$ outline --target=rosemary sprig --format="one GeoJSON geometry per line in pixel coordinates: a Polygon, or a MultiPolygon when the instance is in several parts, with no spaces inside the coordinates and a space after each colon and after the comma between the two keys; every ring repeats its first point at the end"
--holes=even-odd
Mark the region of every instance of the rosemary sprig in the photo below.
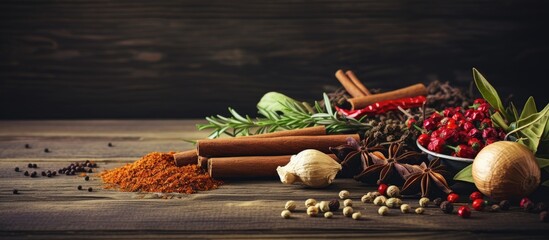
{"type": "Polygon", "coordinates": [[[230,107],[229,109],[230,117],[221,116],[221,115],[206,117],[208,124],[198,124],[197,129],[202,130],[211,129],[212,131],[208,138],[216,138],[224,134],[231,136],[248,135],[259,134],[278,131],[279,130],[287,130],[303,128],[318,125],[324,125],[329,133],[333,133],[356,132],[371,129],[371,125],[361,122],[361,119],[347,118],[334,111],[326,93],[324,93],[324,108],[315,100],[314,109],[308,109],[295,102],[289,101],[280,102],[284,110],[284,114],[274,111],[258,107],[258,112],[262,117],[251,119],[248,115],[243,116],[230,107]]]}

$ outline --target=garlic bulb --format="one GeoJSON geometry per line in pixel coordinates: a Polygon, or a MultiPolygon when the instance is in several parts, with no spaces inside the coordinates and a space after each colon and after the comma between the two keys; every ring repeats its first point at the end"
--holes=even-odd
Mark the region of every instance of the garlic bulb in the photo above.
{"type": "Polygon", "coordinates": [[[535,190],[540,183],[540,170],[534,155],[528,148],[519,143],[508,141],[498,141],[487,146],[480,151],[475,158],[472,165],[472,174],[475,185],[483,194],[496,200],[515,199],[523,196],[527,196],[535,190]]]}
{"type": "Polygon", "coordinates": [[[312,149],[308,149],[302,151],[296,155],[293,155],[287,165],[277,167],[277,171],[281,181],[285,184],[302,183],[307,186],[317,188],[325,187],[332,183],[337,173],[342,169],[341,165],[329,156],[320,151],[312,149]]]}

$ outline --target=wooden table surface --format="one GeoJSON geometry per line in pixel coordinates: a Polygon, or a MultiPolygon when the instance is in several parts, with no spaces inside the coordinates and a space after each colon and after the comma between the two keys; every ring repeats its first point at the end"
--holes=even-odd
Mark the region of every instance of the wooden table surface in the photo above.
{"type": "MultiPolygon", "coordinates": [[[[374,189],[349,179],[337,179],[333,185],[325,189],[307,189],[300,186],[283,185],[277,179],[256,181],[228,181],[218,189],[190,195],[121,192],[103,189],[101,179],[97,176],[97,172],[129,163],[152,151],[166,152],[190,149],[192,145],[182,140],[204,138],[208,133],[195,131],[197,120],[117,121],[104,120],[82,121],[0,121],[0,239],[99,238],[147,239],[152,238],[214,238],[237,239],[276,238],[363,238],[367,237],[411,239],[422,238],[448,238],[469,239],[473,238],[504,239],[520,238],[545,239],[549,225],[538,221],[538,215],[525,213],[518,209],[498,213],[474,212],[471,219],[462,219],[456,215],[446,215],[436,208],[429,207],[424,215],[402,214],[396,210],[391,210],[390,215],[383,217],[377,214],[377,207],[360,202],[360,196],[374,189]],[[326,201],[336,197],[341,189],[349,189],[356,210],[363,212],[363,220],[357,221],[342,216],[340,212],[336,212],[333,219],[312,218],[305,215],[303,203],[308,197],[326,201]],[[99,167],[88,182],[77,176],[64,176],[31,178],[13,170],[18,166],[25,172],[28,163],[38,163],[37,171],[62,168],[71,162],[90,160],[99,162],[99,167]],[[289,219],[281,219],[280,214],[287,199],[298,201],[298,211],[289,219]],[[94,188],[93,192],[76,190],[78,185],[94,188]],[[12,194],[13,189],[18,189],[20,194],[12,194]],[[25,144],[29,144],[32,148],[25,148],[25,144]],[[44,152],[45,147],[49,149],[49,153],[44,152]]],[[[403,199],[413,207],[417,207],[417,199],[403,199]]]]}

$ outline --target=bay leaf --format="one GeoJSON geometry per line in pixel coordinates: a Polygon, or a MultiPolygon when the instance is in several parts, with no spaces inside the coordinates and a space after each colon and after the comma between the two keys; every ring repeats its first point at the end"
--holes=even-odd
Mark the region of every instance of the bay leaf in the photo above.
{"type": "Polygon", "coordinates": [[[474,181],[472,175],[472,164],[470,164],[470,165],[464,168],[455,175],[454,175],[453,179],[455,180],[468,182],[473,183],[474,183],[474,181]]]}

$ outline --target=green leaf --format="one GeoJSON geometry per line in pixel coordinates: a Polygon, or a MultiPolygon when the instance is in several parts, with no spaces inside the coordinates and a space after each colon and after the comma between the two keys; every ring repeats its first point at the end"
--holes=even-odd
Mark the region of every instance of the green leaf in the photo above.
{"type": "Polygon", "coordinates": [[[491,118],[494,124],[495,124],[499,127],[505,130],[505,132],[508,132],[510,127],[505,121],[499,112],[495,112],[497,113],[492,114],[491,118]]]}
{"type": "Polygon", "coordinates": [[[323,99],[325,104],[326,112],[331,115],[335,114],[333,112],[333,111],[328,95],[325,93],[323,93],[323,99]]]}
{"type": "Polygon", "coordinates": [[[549,166],[549,159],[542,158],[538,157],[536,157],[539,167],[540,168],[544,168],[548,166],[549,166]]]}
{"type": "Polygon", "coordinates": [[[476,68],[473,68],[473,75],[475,84],[477,88],[485,100],[495,109],[504,114],[505,119],[509,119],[509,118],[506,114],[505,108],[504,108],[500,98],[496,90],[495,89],[484,77],[476,68]]]}
{"type": "Polygon", "coordinates": [[[549,103],[540,113],[532,114],[525,118],[517,121],[517,128],[507,133],[507,137],[508,136],[514,133],[518,133],[520,141],[518,141],[526,146],[535,154],[539,145],[546,126],[549,119],[549,103]]]}
{"type": "Polygon", "coordinates": [[[534,99],[531,95],[526,102],[523,108],[519,119],[523,119],[529,116],[538,112],[534,99]]]}
{"type": "Polygon", "coordinates": [[[287,106],[284,106],[284,103],[294,103],[302,108],[305,108],[301,103],[283,94],[276,92],[268,92],[261,98],[257,105],[257,108],[261,108],[266,110],[269,111],[277,112],[278,111],[283,113],[284,114],[291,114],[288,110],[287,106]]]}
{"type": "Polygon", "coordinates": [[[506,120],[509,122],[514,122],[518,120],[519,118],[518,112],[515,106],[511,101],[507,109],[507,116],[509,116],[509,119],[506,120]]]}
{"type": "Polygon", "coordinates": [[[474,181],[472,175],[472,164],[470,164],[470,165],[464,168],[459,172],[455,175],[453,179],[456,180],[468,182],[474,183],[474,181]]]}

